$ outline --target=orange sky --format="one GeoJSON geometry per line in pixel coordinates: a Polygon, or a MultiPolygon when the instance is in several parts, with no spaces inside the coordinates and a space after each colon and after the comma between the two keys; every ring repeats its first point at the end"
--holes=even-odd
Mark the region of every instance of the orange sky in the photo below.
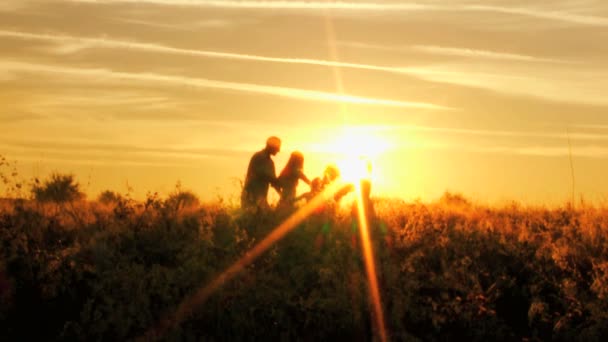
{"type": "Polygon", "coordinates": [[[494,203],[513,199],[527,203],[562,203],[570,197],[571,180],[567,131],[571,139],[577,195],[592,201],[605,202],[608,184],[608,44],[608,3],[604,1],[445,1],[226,1],[180,0],[2,0],[0,12],[0,154],[18,162],[22,177],[45,176],[54,171],[75,173],[92,198],[105,188],[125,192],[127,181],[140,197],[149,191],[170,192],[178,180],[205,199],[238,197],[238,180],[243,178],[250,154],[260,149],[269,134],[283,137],[283,151],[275,158],[279,172],[292,150],[299,149],[306,155],[306,171],[311,178],[320,174],[324,166],[337,158],[330,143],[344,127],[361,135],[363,143],[383,140],[385,151],[375,157],[375,195],[433,200],[446,190],[461,192],[480,201],[494,203]],[[330,16],[332,31],[327,29],[325,17],[330,16]]]}

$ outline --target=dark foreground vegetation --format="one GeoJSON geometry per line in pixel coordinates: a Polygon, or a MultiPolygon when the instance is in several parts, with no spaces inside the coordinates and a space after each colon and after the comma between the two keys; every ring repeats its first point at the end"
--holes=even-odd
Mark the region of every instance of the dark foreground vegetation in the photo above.
{"type": "MultiPolygon", "coordinates": [[[[371,231],[387,328],[391,340],[515,340],[600,341],[608,337],[608,210],[590,207],[539,209],[511,206],[499,208],[478,207],[457,196],[446,195],[439,203],[425,204],[383,200],[374,201],[376,215],[371,220],[371,231]]],[[[252,215],[221,203],[200,205],[192,194],[181,190],[164,201],[153,195],[141,203],[108,191],[96,201],[84,201],[78,193],[64,201],[48,201],[48,193],[38,189],[43,198],[3,201],[0,212],[0,339],[4,341],[21,340],[135,340],[157,325],[162,318],[172,313],[187,296],[207,283],[246,252],[285,217],[280,214],[252,215]]],[[[226,284],[164,336],[163,340],[373,340],[375,335],[356,217],[349,209],[335,212],[328,206],[313,215],[251,265],[226,284]]]]}

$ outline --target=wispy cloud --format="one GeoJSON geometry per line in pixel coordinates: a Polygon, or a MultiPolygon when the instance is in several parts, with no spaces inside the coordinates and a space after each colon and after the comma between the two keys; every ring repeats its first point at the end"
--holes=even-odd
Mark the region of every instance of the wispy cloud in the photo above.
{"type": "MultiPolygon", "coordinates": [[[[499,69],[496,74],[470,70],[467,65],[445,66],[405,67],[389,66],[300,58],[273,57],[256,55],[217,51],[186,49],[158,44],[102,38],[84,38],[61,35],[42,34],[14,31],[0,30],[0,37],[6,37],[54,42],[58,45],[52,49],[55,53],[72,53],[82,49],[93,47],[142,51],[207,58],[213,58],[230,60],[316,66],[346,68],[375,71],[412,76],[428,81],[468,86],[482,88],[509,94],[536,96],[556,101],[588,102],[604,104],[607,100],[604,96],[597,96],[593,91],[547,91],[547,88],[556,87],[568,90],[568,78],[560,83],[550,78],[534,77],[530,74],[522,75],[515,73],[501,73],[499,69]]],[[[592,87],[594,83],[602,82],[600,78],[587,84],[592,87]]],[[[491,52],[478,52],[478,54],[492,55],[491,52]]],[[[514,55],[525,59],[525,56],[514,55]]],[[[449,52],[455,53],[454,49],[449,52]]],[[[413,102],[412,106],[417,107],[413,102]]]]}
{"type": "Polygon", "coordinates": [[[460,47],[447,47],[427,45],[416,45],[411,47],[412,50],[432,54],[437,54],[441,55],[463,57],[512,61],[543,63],[573,63],[573,62],[556,59],[535,57],[533,56],[509,53],[475,49],[464,48],[460,47]]]}
{"type": "Polygon", "coordinates": [[[0,37],[5,37],[53,42],[59,45],[51,50],[57,53],[73,53],[80,50],[94,47],[99,48],[107,48],[143,51],[208,58],[213,58],[244,61],[307,65],[317,66],[359,69],[384,72],[406,74],[408,73],[408,69],[398,67],[324,60],[303,58],[272,57],[259,55],[237,53],[217,51],[190,49],[180,48],[158,44],[133,41],[118,40],[109,38],[99,38],[77,37],[62,35],[43,34],[14,31],[0,30],[0,37]]]}
{"type": "Polygon", "coordinates": [[[18,62],[19,61],[0,61],[1,66],[6,70],[39,73],[60,74],[89,79],[96,81],[104,80],[146,82],[176,86],[190,86],[199,88],[212,89],[269,95],[302,100],[381,106],[424,109],[425,110],[444,110],[449,108],[429,103],[416,102],[355,96],[295,88],[246,83],[228,82],[197,78],[149,73],[134,73],[113,71],[105,69],[79,68],[18,62]]]}
{"type": "MultiPolygon", "coordinates": [[[[99,38],[85,38],[60,35],[42,34],[14,31],[0,30],[0,37],[8,37],[22,39],[39,40],[53,42],[59,45],[52,50],[57,53],[73,53],[79,50],[93,47],[108,48],[116,48],[128,50],[133,50],[199,57],[258,62],[304,65],[360,69],[418,76],[421,71],[411,72],[408,69],[396,67],[322,60],[301,58],[272,57],[256,55],[214,51],[189,49],[185,49],[157,44],[99,38]]],[[[439,109],[443,107],[437,105],[420,103],[410,102],[410,107],[416,107],[434,109],[439,109]]],[[[386,102],[385,105],[391,105],[396,105],[396,102],[386,102]]],[[[357,102],[356,98],[345,102],[357,102]]]]}
{"type": "Polygon", "coordinates": [[[142,146],[127,144],[110,143],[92,140],[74,139],[55,140],[45,139],[18,139],[1,137],[0,146],[4,150],[13,154],[21,161],[31,161],[54,162],[65,164],[106,166],[110,165],[118,166],[186,167],[191,168],[200,166],[197,161],[206,162],[210,159],[217,159],[246,158],[250,151],[232,148],[196,147],[187,148],[179,147],[153,146],[149,145],[142,146]]]}
{"type": "Polygon", "coordinates": [[[182,6],[207,7],[243,9],[274,9],[297,10],[364,10],[379,11],[402,10],[420,10],[432,8],[436,8],[438,6],[431,5],[412,3],[351,2],[343,1],[249,1],[239,1],[221,0],[217,1],[209,0],[70,0],[74,2],[106,4],[135,3],[143,3],[159,5],[182,6]]]}
{"type": "Polygon", "coordinates": [[[459,3],[441,4],[437,3],[393,2],[315,1],[236,1],[182,0],[70,0],[74,2],[106,4],[133,3],[143,3],[159,5],[180,6],[211,7],[230,9],[248,9],[299,10],[334,10],[357,11],[381,11],[385,12],[404,11],[456,11],[479,12],[490,12],[521,16],[558,21],[573,24],[597,26],[608,26],[608,18],[604,17],[574,13],[566,11],[556,11],[551,8],[552,2],[546,7],[539,6],[527,7],[488,5],[479,5],[467,3],[459,3]]]}
{"type": "Polygon", "coordinates": [[[13,73],[6,70],[0,70],[0,82],[4,82],[9,81],[16,79],[16,75],[13,73]]]}
{"type": "Polygon", "coordinates": [[[0,4],[0,12],[12,12],[25,8],[31,1],[32,0],[3,0],[0,4]]]}
{"type": "MultiPolygon", "coordinates": [[[[0,146],[12,151],[21,152],[22,156],[30,155],[34,152],[61,161],[71,160],[75,163],[103,165],[113,164],[166,166],[180,166],[180,161],[193,160],[203,160],[211,158],[244,158],[251,152],[247,149],[203,147],[178,147],[142,146],[82,140],[25,140],[0,138],[0,146]],[[160,163],[156,160],[166,160],[160,163]],[[171,161],[165,161],[171,157],[171,161]]],[[[572,155],[580,157],[595,158],[608,158],[608,147],[599,145],[586,145],[576,146],[571,150],[566,146],[557,146],[550,144],[513,146],[489,144],[472,144],[452,141],[448,142],[435,141],[431,139],[397,146],[395,150],[389,153],[398,153],[403,149],[432,150],[446,150],[464,152],[515,155],[556,158],[572,155]]],[[[434,127],[427,127],[432,130],[442,131],[446,128],[434,127]]],[[[493,132],[500,135],[500,131],[493,132]]],[[[514,132],[506,132],[510,135],[514,132]]],[[[530,134],[522,133],[527,136],[530,134]]]]}
{"type": "Polygon", "coordinates": [[[497,93],[538,98],[554,102],[573,103],[601,106],[608,106],[608,99],[605,95],[604,89],[608,86],[608,75],[603,72],[591,72],[583,70],[550,68],[545,65],[540,67],[527,66],[522,69],[512,65],[489,65],[478,64],[473,66],[469,63],[449,63],[451,64],[436,65],[421,67],[412,67],[400,68],[403,73],[417,76],[421,79],[433,82],[445,83],[489,90],[497,93]],[[483,72],[483,68],[492,72],[483,72]]]}
{"type": "Polygon", "coordinates": [[[486,154],[496,155],[523,156],[553,158],[567,158],[571,155],[579,157],[601,159],[608,158],[608,147],[595,145],[591,145],[579,146],[571,150],[566,146],[542,145],[531,145],[515,146],[488,144],[470,144],[458,142],[443,142],[428,141],[424,142],[417,142],[403,147],[406,149],[418,149],[437,150],[486,154]]]}
{"type": "Polygon", "coordinates": [[[11,110],[9,111],[0,111],[0,121],[4,123],[20,123],[24,121],[40,120],[45,118],[43,115],[26,111],[18,110],[11,110]]]}
{"type": "Polygon", "coordinates": [[[608,140],[608,135],[602,134],[596,134],[576,132],[555,132],[523,131],[488,130],[480,129],[468,129],[444,127],[413,125],[397,125],[393,126],[386,126],[386,128],[390,130],[411,131],[429,132],[448,133],[464,135],[500,137],[525,138],[536,138],[557,139],[561,139],[565,140],[569,138],[575,140],[608,140]]]}
{"type": "Polygon", "coordinates": [[[174,109],[178,107],[179,103],[164,96],[157,96],[143,95],[140,93],[123,93],[125,92],[101,93],[98,92],[93,95],[89,96],[79,94],[59,96],[58,95],[46,96],[36,101],[36,107],[59,107],[63,108],[70,107],[84,107],[88,108],[93,107],[97,108],[102,107],[133,107],[142,110],[174,109]]]}
{"type": "Polygon", "coordinates": [[[350,41],[342,41],[337,43],[340,46],[345,47],[374,50],[397,52],[420,52],[428,54],[463,57],[474,59],[483,59],[509,61],[514,61],[538,63],[548,63],[573,64],[578,62],[554,58],[547,58],[504,52],[500,52],[488,50],[474,49],[463,47],[451,47],[431,45],[418,45],[406,46],[374,44],[350,41]]]}
{"type": "MultiPolygon", "coordinates": [[[[520,131],[510,130],[481,129],[446,127],[436,126],[414,125],[393,124],[391,125],[366,125],[358,127],[354,126],[353,128],[365,131],[384,132],[393,132],[397,134],[405,134],[409,132],[438,133],[444,133],[457,135],[514,138],[536,138],[562,140],[568,139],[586,141],[604,141],[608,140],[608,135],[580,132],[569,132],[564,129],[554,129],[553,132],[541,131],[532,131],[524,130],[520,131]]],[[[590,127],[601,128],[601,127],[608,128],[608,126],[595,126],[575,125],[575,127],[584,128],[590,127]]]]}
{"type": "Polygon", "coordinates": [[[598,26],[608,26],[608,18],[606,17],[579,14],[568,12],[551,10],[552,3],[548,2],[549,7],[541,8],[543,7],[505,7],[489,5],[465,5],[466,10],[474,11],[493,12],[526,16],[537,18],[555,20],[575,24],[598,26]]]}
{"type": "MultiPolygon", "coordinates": [[[[585,129],[604,130],[608,129],[608,124],[576,124],[571,126],[585,129]]],[[[608,135],[601,135],[604,136],[608,137],[608,135]]]]}
{"type": "Polygon", "coordinates": [[[177,157],[200,158],[226,158],[238,156],[242,156],[250,152],[246,150],[241,150],[234,148],[211,148],[207,147],[189,148],[168,147],[154,146],[141,146],[125,144],[107,143],[89,140],[76,139],[70,140],[24,140],[0,138],[0,143],[8,147],[33,150],[39,150],[42,146],[49,151],[59,152],[63,151],[66,152],[89,154],[99,154],[109,156],[120,154],[138,154],[165,157],[170,156],[177,157]]]}
{"type": "Polygon", "coordinates": [[[134,19],[126,18],[111,18],[117,21],[126,23],[139,25],[163,29],[183,31],[191,31],[201,29],[219,29],[228,28],[234,26],[235,22],[227,20],[217,19],[211,19],[196,21],[198,22],[179,24],[165,24],[151,21],[134,19]]]}
{"type": "Polygon", "coordinates": [[[157,161],[141,160],[135,160],[131,157],[121,158],[117,158],[116,156],[96,157],[89,155],[83,156],[83,158],[78,159],[73,155],[55,153],[50,155],[45,153],[41,155],[42,151],[39,148],[37,155],[30,155],[18,154],[16,156],[20,162],[51,163],[57,163],[63,166],[68,165],[99,166],[106,166],[110,165],[115,166],[161,167],[168,168],[182,167],[193,168],[198,167],[190,161],[171,161],[161,160],[157,161]]]}
{"type": "MultiPolygon", "coordinates": [[[[505,153],[519,155],[523,155],[541,157],[567,157],[571,154],[575,156],[591,158],[604,158],[608,157],[608,148],[601,146],[583,146],[575,148],[571,150],[567,147],[538,146],[516,147],[499,147],[477,148],[479,152],[498,153],[505,153]]],[[[476,149],[474,146],[472,149],[476,149]]]]}

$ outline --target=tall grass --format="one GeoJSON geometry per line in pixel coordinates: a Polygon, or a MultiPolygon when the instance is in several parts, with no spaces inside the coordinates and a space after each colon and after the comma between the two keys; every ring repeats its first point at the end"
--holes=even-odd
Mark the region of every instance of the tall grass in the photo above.
{"type": "MultiPolygon", "coordinates": [[[[465,338],[472,340],[599,340],[608,336],[608,210],[594,207],[526,208],[514,204],[506,207],[477,206],[459,196],[448,195],[436,203],[414,203],[375,199],[371,228],[384,309],[391,340],[446,340],[465,338]]],[[[142,335],[178,307],[181,301],[236,260],[286,217],[281,213],[249,214],[224,204],[201,204],[176,196],[165,200],[153,195],[138,203],[127,196],[117,196],[111,201],[78,201],[61,206],[29,200],[4,200],[0,212],[0,336],[4,340],[42,339],[49,340],[129,340],[142,335]]],[[[334,210],[330,206],[316,213],[233,280],[229,282],[163,338],[170,340],[229,340],[276,339],[288,340],[373,339],[374,332],[354,209],[334,210]]]]}

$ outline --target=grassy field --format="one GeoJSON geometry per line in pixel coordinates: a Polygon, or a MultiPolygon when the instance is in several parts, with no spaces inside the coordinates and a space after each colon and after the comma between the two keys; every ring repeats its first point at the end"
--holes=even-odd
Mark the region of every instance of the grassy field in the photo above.
{"type": "MultiPolygon", "coordinates": [[[[391,340],[452,340],[460,336],[472,340],[600,340],[608,336],[608,210],[594,207],[538,209],[513,206],[494,208],[473,205],[460,196],[447,195],[439,202],[426,204],[374,199],[375,216],[371,218],[371,231],[387,328],[391,340]]],[[[126,340],[140,337],[173,312],[182,301],[240,257],[285,218],[285,214],[248,214],[222,203],[209,204],[161,199],[153,195],[142,203],[120,196],[102,201],[43,203],[33,200],[4,200],[0,216],[0,335],[4,341],[31,338],[49,340],[126,340]]],[[[162,337],[167,340],[322,340],[337,339],[372,340],[376,334],[372,318],[356,217],[351,209],[337,210],[328,207],[315,213],[250,266],[228,282],[162,337]]]]}

